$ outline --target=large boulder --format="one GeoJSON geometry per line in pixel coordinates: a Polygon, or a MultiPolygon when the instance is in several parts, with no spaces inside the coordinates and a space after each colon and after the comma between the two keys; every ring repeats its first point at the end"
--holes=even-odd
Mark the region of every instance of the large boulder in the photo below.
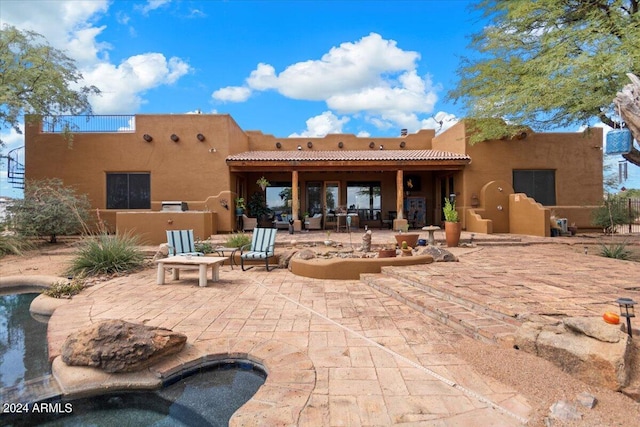
{"type": "Polygon", "coordinates": [[[180,352],[186,343],[187,337],[183,334],[173,332],[167,329],[131,323],[120,320],[106,320],[90,326],[69,336],[63,345],[61,354],[64,364],[76,366],[86,366],[98,368],[110,373],[138,371],[154,364],[162,357],[180,352]]]}
{"type": "Polygon", "coordinates": [[[618,391],[629,383],[630,365],[632,346],[628,344],[628,335],[621,331],[619,327],[605,323],[600,317],[581,317],[579,318],[567,318],[560,322],[553,324],[531,321],[524,323],[515,334],[515,345],[521,349],[551,361],[562,369],[589,384],[605,387],[612,390],[618,391]]]}
{"type": "Polygon", "coordinates": [[[445,249],[433,245],[429,245],[425,247],[418,247],[416,255],[428,255],[432,256],[435,262],[457,262],[458,258],[449,251],[445,249]]]}

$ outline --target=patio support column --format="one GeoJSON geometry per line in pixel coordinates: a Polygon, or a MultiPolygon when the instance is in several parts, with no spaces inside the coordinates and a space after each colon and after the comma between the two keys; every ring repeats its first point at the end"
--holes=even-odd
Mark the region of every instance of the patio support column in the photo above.
{"type": "Polygon", "coordinates": [[[404,185],[403,170],[399,169],[396,176],[396,204],[397,216],[393,223],[393,230],[402,230],[408,225],[408,221],[404,217],[403,206],[404,198],[404,192],[403,194],[404,185]]]}
{"type": "Polygon", "coordinates": [[[294,231],[301,231],[301,222],[298,217],[299,207],[299,198],[298,175],[298,171],[294,170],[292,172],[292,217],[294,220],[294,231]]]}
{"type": "Polygon", "coordinates": [[[403,219],[403,170],[397,170],[396,183],[396,201],[397,219],[403,219]]]}

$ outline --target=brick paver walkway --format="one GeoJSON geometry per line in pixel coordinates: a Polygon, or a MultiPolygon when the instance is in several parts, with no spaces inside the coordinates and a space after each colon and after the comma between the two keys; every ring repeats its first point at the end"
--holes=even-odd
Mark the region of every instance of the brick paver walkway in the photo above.
{"type": "MultiPolygon", "coordinates": [[[[491,425],[521,425],[530,410],[524,398],[505,386],[476,374],[470,366],[456,357],[450,343],[459,338],[458,334],[358,281],[322,281],[297,277],[282,269],[267,273],[258,268],[245,273],[223,267],[220,281],[205,288],[197,287],[197,274],[185,272],[183,280],[163,286],[156,285],[154,271],[150,270],[93,287],[74,299],[72,304],[56,310],[50,321],[50,354],[57,354],[64,338],[83,324],[113,317],[168,328],[187,334],[189,342],[198,348],[208,347],[221,338],[254,338],[291,344],[306,354],[313,364],[315,379],[312,390],[297,395],[298,404],[293,407],[278,403],[260,419],[259,410],[250,417],[257,425],[386,425],[404,423],[456,424],[462,426],[491,425]]],[[[255,398],[238,412],[256,410],[255,398]]],[[[175,366],[185,362],[176,356],[175,366]]]]}

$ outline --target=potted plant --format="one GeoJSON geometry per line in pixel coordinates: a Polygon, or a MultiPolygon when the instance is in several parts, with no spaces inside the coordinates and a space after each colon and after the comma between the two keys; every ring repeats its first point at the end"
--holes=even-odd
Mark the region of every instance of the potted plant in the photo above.
{"type": "Polygon", "coordinates": [[[412,256],[412,252],[413,248],[408,245],[407,241],[402,241],[400,248],[401,252],[401,256],[405,257],[406,256],[412,256]]]}
{"type": "Polygon", "coordinates": [[[263,194],[259,192],[254,192],[251,196],[247,204],[248,209],[251,216],[257,218],[259,228],[260,227],[266,227],[268,228],[273,226],[271,218],[271,210],[266,206],[266,202],[263,194]]]}
{"type": "Polygon", "coordinates": [[[384,247],[378,250],[378,258],[385,258],[396,257],[396,248],[395,241],[394,243],[384,247]]]}
{"type": "Polygon", "coordinates": [[[244,198],[240,197],[235,199],[235,206],[236,216],[242,216],[246,207],[245,203],[244,198]]]}
{"type": "Polygon", "coordinates": [[[445,202],[443,209],[445,220],[445,235],[448,248],[449,247],[457,247],[459,243],[461,232],[461,225],[459,222],[458,213],[455,208],[455,201],[451,202],[448,198],[444,198],[445,202]]]}
{"type": "Polygon", "coordinates": [[[264,192],[269,185],[270,187],[270,182],[263,176],[257,180],[256,183],[262,190],[264,192]]]}
{"type": "Polygon", "coordinates": [[[409,225],[407,224],[403,226],[395,236],[396,241],[398,246],[401,246],[403,242],[407,242],[408,246],[412,247],[416,247],[419,237],[419,233],[408,233],[409,225]]]}

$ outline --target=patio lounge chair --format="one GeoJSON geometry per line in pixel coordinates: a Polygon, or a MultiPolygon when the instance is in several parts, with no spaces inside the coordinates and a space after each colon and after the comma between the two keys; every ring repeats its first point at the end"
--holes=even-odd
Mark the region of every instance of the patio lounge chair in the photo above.
{"type": "Polygon", "coordinates": [[[242,225],[243,231],[252,230],[257,227],[257,218],[253,218],[247,217],[244,213],[242,216],[242,225]]]}
{"type": "Polygon", "coordinates": [[[269,264],[269,257],[274,255],[276,233],[278,229],[272,228],[254,228],[251,244],[241,247],[240,252],[241,250],[240,258],[242,270],[245,271],[254,267],[248,267],[246,269],[244,264],[245,260],[265,260],[267,271],[270,271],[269,264]]]}
{"type": "Polygon", "coordinates": [[[196,251],[194,240],[193,230],[166,230],[167,237],[167,241],[169,252],[169,256],[183,255],[185,256],[189,255],[194,256],[204,256],[204,253],[196,251]]]}
{"type": "Polygon", "coordinates": [[[321,230],[322,228],[322,219],[323,215],[320,213],[318,213],[313,216],[306,219],[308,220],[305,223],[305,228],[308,230],[321,230]]]}

